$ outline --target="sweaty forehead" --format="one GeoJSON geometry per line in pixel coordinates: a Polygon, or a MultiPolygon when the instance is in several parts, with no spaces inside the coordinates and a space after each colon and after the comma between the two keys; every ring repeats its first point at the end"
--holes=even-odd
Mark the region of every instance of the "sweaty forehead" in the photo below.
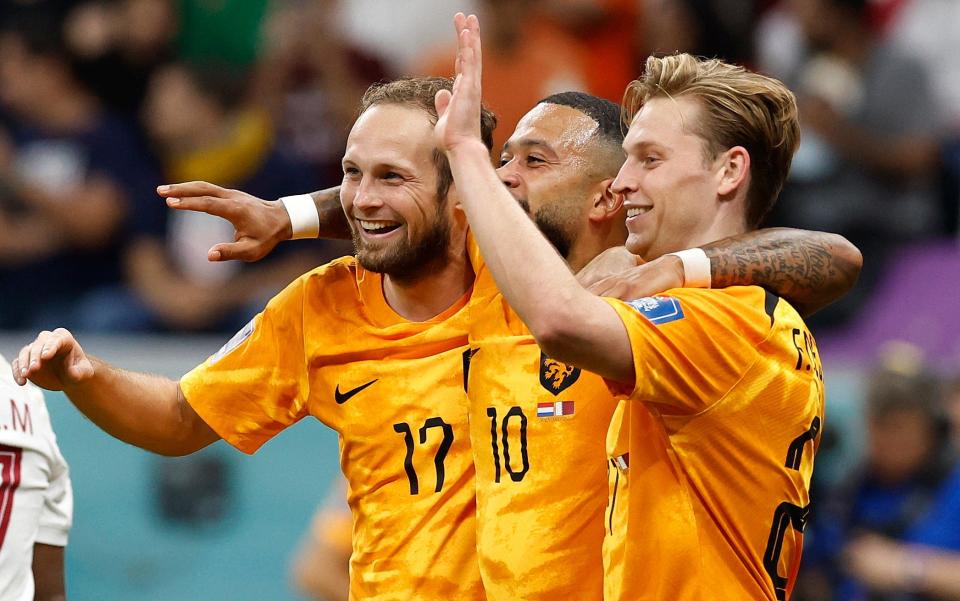
{"type": "Polygon", "coordinates": [[[348,136],[346,156],[354,160],[362,160],[383,155],[393,155],[411,160],[430,159],[435,146],[433,138],[433,125],[429,117],[424,111],[411,107],[394,104],[382,104],[370,108],[357,119],[348,136]]]}
{"type": "Polygon", "coordinates": [[[543,143],[558,152],[580,149],[589,141],[599,126],[592,118],[579,110],[568,106],[546,103],[540,103],[522,117],[513,134],[507,142],[507,146],[523,145],[534,141],[543,143]]]}

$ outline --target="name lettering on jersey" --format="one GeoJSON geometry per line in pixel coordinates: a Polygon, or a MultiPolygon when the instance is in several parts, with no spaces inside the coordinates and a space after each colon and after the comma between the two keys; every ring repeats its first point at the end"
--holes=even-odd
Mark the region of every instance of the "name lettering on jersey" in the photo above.
{"type": "Polygon", "coordinates": [[[14,399],[9,399],[10,405],[10,419],[8,424],[0,425],[0,430],[6,431],[13,430],[32,435],[34,432],[29,405],[19,403],[14,399]]]}
{"type": "Polygon", "coordinates": [[[575,401],[558,401],[551,403],[537,403],[537,418],[548,418],[569,416],[574,414],[575,408],[575,401]]]}
{"type": "Polygon", "coordinates": [[[540,382],[543,388],[551,392],[554,396],[558,395],[576,382],[579,378],[581,373],[580,369],[552,359],[541,351],[540,362],[540,382]]]}
{"type": "Polygon", "coordinates": [[[655,325],[661,325],[684,318],[684,314],[679,299],[665,296],[653,296],[632,300],[627,303],[655,325]]]}
{"type": "Polygon", "coordinates": [[[207,364],[213,365],[229,353],[235,349],[252,335],[255,329],[255,320],[253,318],[215,353],[209,359],[207,364]]]}

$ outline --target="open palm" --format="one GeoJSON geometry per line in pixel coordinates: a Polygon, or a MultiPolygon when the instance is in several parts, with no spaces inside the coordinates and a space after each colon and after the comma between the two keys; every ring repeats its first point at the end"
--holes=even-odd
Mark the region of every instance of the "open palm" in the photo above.
{"type": "Polygon", "coordinates": [[[435,103],[439,118],[435,128],[435,136],[438,147],[449,152],[462,144],[480,141],[481,87],[482,61],[478,18],[474,15],[466,16],[462,13],[457,13],[453,19],[458,38],[458,46],[456,62],[456,75],[452,92],[443,90],[437,93],[435,103]]]}

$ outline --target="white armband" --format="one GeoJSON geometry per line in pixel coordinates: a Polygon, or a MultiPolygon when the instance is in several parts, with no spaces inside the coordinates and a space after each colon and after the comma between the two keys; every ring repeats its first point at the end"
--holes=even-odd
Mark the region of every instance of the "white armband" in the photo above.
{"type": "Polygon", "coordinates": [[[308,193],[300,195],[288,196],[279,199],[283,204],[291,221],[292,231],[292,239],[318,238],[320,225],[318,212],[312,196],[308,193]]]}
{"type": "Polygon", "coordinates": [[[674,255],[680,258],[683,266],[684,274],[684,287],[689,288],[711,288],[711,265],[710,260],[702,249],[698,248],[693,248],[667,254],[674,255]]]}

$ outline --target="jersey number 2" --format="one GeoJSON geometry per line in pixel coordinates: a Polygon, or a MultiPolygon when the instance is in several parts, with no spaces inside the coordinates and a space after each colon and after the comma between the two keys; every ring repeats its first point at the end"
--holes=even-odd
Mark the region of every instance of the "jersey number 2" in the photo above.
{"type": "MultiPolygon", "coordinates": [[[[779,601],[784,601],[786,597],[788,577],[778,574],[778,566],[786,533],[790,527],[799,532],[803,532],[809,517],[810,505],[802,507],[784,501],[776,508],[763,559],[764,566],[774,586],[776,596],[779,601]]],[[[806,443],[815,440],[820,430],[821,422],[819,417],[815,417],[809,429],[791,442],[784,467],[799,471],[803,453],[806,443]]]]}

